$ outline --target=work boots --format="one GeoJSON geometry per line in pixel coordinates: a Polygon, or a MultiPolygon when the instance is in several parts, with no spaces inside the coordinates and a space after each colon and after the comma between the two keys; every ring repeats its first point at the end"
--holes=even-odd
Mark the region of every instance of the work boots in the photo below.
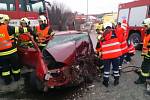
{"type": "Polygon", "coordinates": [[[144,84],[146,82],[146,78],[141,75],[140,75],[138,79],[133,83],[138,84],[144,84]]]}
{"type": "Polygon", "coordinates": [[[8,76],[2,77],[4,81],[4,84],[7,85],[11,84],[12,80],[11,76],[9,74],[8,76]]]}
{"type": "Polygon", "coordinates": [[[114,86],[117,86],[119,83],[119,77],[114,77],[114,86]]]}
{"type": "Polygon", "coordinates": [[[109,81],[105,81],[104,79],[103,84],[106,88],[107,87],[109,86],[109,81]]]}

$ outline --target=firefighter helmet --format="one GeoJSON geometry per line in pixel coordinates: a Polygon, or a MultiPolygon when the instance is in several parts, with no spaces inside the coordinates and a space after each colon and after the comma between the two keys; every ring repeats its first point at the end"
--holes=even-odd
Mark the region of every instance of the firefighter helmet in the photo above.
{"type": "Polygon", "coordinates": [[[106,23],[104,23],[104,29],[111,28],[112,28],[112,23],[108,22],[106,23]]]}
{"type": "Polygon", "coordinates": [[[39,21],[43,21],[41,22],[47,24],[47,19],[44,15],[40,15],[39,17],[39,21]]]}
{"type": "Polygon", "coordinates": [[[27,23],[25,24],[30,25],[30,22],[28,18],[24,17],[25,18],[21,18],[20,23],[27,23]]]}
{"type": "Polygon", "coordinates": [[[144,26],[148,26],[146,27],[150,28],[150,18],[146,18],[146,20],[145,18],[142,24],[144,26]]]}
{"type": "Polygon", "coordinates": [[[4,14],[0,14],[0,23],[4,23],[5,19],[4,18],[4,14]]]}
{"type": "Polygon", "coordinates": [[[6,21],[10,21],[10,17],[8,15],[4,15],[4,20],[6,21]]]}

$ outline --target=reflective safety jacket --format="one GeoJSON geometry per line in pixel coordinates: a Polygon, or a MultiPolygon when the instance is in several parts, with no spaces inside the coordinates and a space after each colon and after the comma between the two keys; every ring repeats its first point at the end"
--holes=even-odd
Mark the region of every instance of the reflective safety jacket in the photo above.
{"type": "Polygon", "coordinates": [[[122,55],[122,52],[120,47],[121,45],[117,37],[112,35],[116,34],[111,31],[112,32],[108,33],[106,37],[108,38],[104,40],[106,41],[103,41],[102,44],[101,48],[102,54],[102,59],[105,59],[103,60],[107,59],[111,59],[116,58],[122,55]]]}
{"type": "Polygon", "coordinates": [[[38,38],[39,42],[45,42],[43,41],[47,38],[45,37],[49,37],[48,36],[49,27],[44,28],[46,29],[41,30],[39,25],[38,27],[37,25],[36,30],[37,28],[38,38]]]}
{"type": "Polygon", "coordinates": [[[11,42],[10,37],[7,30],[7,25],[0,25],[0,50],[4,50],[12,47],[12,40],[11,42]]]}
{"type": "MultiPolygon", "coordinates": [[[[150,56],[150,34],[147,34],[144,38],[143,44],[142,55],[145,55],[150,56]]],[[[149,58],[150,58],[150,57],[149,56],[149,58]]]]}
{"type": "Polygon", "coordinates": [[[122,52],[122,54],[124,54],[128,52],[128,46],[127,41],[125,37],[125,30],[121,27],[117,27],[115,31],[119,41],[121,43],[121,47],[120,45],[122,52]]]}
{"type": "Polygon", "coordinates": [[[128,48],[129,53],[128,51],[128,53],[133,54],[135,54],[135,48],[133,44],[134,43],[131,43],[128,48]]]}
{"type": "Polygon", "coordinates": [[[5,25],[0,25],[0,56],[3,56],[11,54],[17,51],[17,49],[15,48],[13,48],[13,43],[12,45],[13,42],[10,38],[7,28],[9,26],[5,25]]]}
{"type": "Polygon", "coordinates": [[[15,27],[15,33],[24,33],[28,32],[28,28],[26,27],[24,27],[22,28],[23,32],[20,32],[20,27],[15,27]]]}

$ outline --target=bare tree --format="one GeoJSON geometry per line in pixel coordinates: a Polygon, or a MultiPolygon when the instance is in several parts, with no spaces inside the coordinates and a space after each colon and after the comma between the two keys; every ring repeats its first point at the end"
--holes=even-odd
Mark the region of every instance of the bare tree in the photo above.
{"type": "Polygon", "coordinates": [[[63,4],[62,3],[52,2],[54,3],[50,6],[52,7],[48,9],[49,14],[49,18],[52,24],[53,28],[59,30],[63,30],[67,29],[67,26],[74,21],[74,16],[73,18],[74,15],[70,9],[71,8],[69,8],[63,4]]]}

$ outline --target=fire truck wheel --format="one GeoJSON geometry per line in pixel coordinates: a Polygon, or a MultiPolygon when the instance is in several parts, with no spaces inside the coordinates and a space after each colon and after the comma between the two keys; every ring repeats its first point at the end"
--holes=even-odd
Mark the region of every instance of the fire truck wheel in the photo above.
{"type": "Polygon", "coordinates": [[[128,42],[131,42],[129,41],[133,42],[133,43],[135,47],[135,48],[139,50],[140,48],[140,44],[141,40],[140,36],[141,37],[139,33],[134,33],[130,34],[130,35],[128,39],[128,42]]]}
{"type": "Polygon", "coordinates": [[[45,93],[44,88],[44,83],[38,79],[35,72],[31,72],[33,73],[30,73],[30,82],[31,88],[35,89],[42,92],[44,91],[45,93]]]}

